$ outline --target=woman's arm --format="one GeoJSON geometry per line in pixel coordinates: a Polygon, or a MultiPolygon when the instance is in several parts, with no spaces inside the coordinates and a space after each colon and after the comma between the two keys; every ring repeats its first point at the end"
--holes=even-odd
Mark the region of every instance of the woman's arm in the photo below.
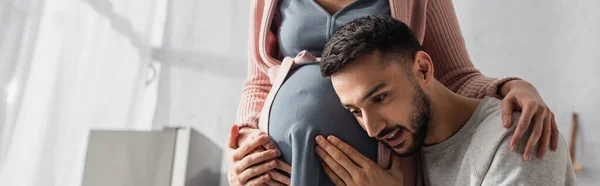
{"type": "Polygon", "coordinates": [[[448,0],[431,0],[427,6],[425,36],[423,42],[423,49],[430,54],[436,70],[435,77],[448,88],[461,95],[474,98],[481,98],[485,96],[492,96],[503,99],[502,114],[503,126],[509,128],[513,123],[517,124],[517,129],[511,140],[511,150],[516,149],[517,143],[528,129],[532,129],[532,134],[529,138],[523,158],[527,159],[539,141],[538,157],[542,158],[548,146],[554,151],[557,147],[559,135],[552,111],[548,108],[533,85],[514,77],[509,77],[497,79],[484,76],[474,67],[469,58],[452,2],[448,0]],[[510,120],[511,113],[520,110],[523,114],[518,122],[510,120]]]}
{"type": "Polygon", "coordinates": [[[480,73],[480,71],[474,67],[468,55],[464,41],[452,2],[449,0],[434,0],[429,2],[427,8],[425,34],[423,45],[424,50],[431,56],[435,67],[435,76],[440,82],[453,91],[464,96],[475,98],[483,98],[485,95],[498,97],[497,92],[498,87],[511,80],[519,79],[514,77],[502,78],[500,79],[487,77],[480,73]]]}
{"type": "Polygon", "coordinates": [[[236,120],[236,124],[242,127],[248,127],[256,129],[258,128],[258,121],[263,104],[272,85],[267,75],[256,67],[256,61],[250,60],[248,66],[248,78],[244,83],[240,102],[238,108],[236,120]]]}
{"type": "Polygon", "coordinates": [[[266,41],[264,47],[266,47],[266,53],[272,56],[276,55],[278,50],[277,43],[277,38],[270,28],[263,24],[263,14],[266,8],[271,5],[266,4],[261,0],[252,0],[252,11],[251,13],[248,46],[248,77],[244,83],[240,102],[237,113],[236,124],[241,127],[248,127],[257,129],[261,110],[272,85],[267,74],[267,70],[271,67],[275,65],[273,61],[266,61],[261,57],[260,52],[261,42],[260,33],[262,29],[267,29],[266,41]]]}
{"type": "MultiPolygon", "coordinates": [[[[237,131],[230,134],[230,138],[229,149],[245,148],[250,142],[265,134],[258,127],[258,122],[263,105],[272,85],[266,73],[269,68],[274,65],[272,63],[268,64],[264,61],[259,54],[260,38],[259,36],[262,24],[262,17],[265,6],[264,1],[260,0],[253,0],[249,35],[249,44],[248,77],[244,83],[235,123],[232,127],[232,131],[237,131]]],[[[248,171],[254,167],[265,167],[270,160],[264,153],[269,150],[275,150],[278,156],[282,154],[273,142],[269,141],[256,148],[251,153],[245,153],[246,157],[236,157],[239,158],[246,158],[252,155],[255,160],[259,159],[265,161],[249,163],[243,168],[230,166],[230,169],[235,169],[235,171],[230,171],[228,175],[231,185],[233,180],[238,180],[241,178],[240,171],[248,171]]],[[[263,169],[263,170],[255,170],[254,174],[262,174],[269,181],[263,180],[270,185],[289,185],[290,181],[289,177],[277,171],[263,169]]],[[[267,53],[271,54],[275,54],[277,49],[275,35],[269,31],[266,38],[266,45],[267,53]]],[[[277,160],[277,166],[272,168],[278,169],[289,174],[291,169],[286,163],[277,160]]],[[[233,154],[229,154],[230,158],[234,159],[233,154]]]]}

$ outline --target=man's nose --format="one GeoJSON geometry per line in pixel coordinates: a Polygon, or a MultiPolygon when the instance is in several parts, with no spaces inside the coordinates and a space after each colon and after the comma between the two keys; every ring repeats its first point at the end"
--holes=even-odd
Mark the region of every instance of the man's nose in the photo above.
{"type": "Polygon", "coordinates": [[[385,126],[385,121],[384,123],[382,119],[375,114],[371,113],[364,113],[363,116],[364,123],[366,131],[370,137],[377,137],[377,136],[385,126]]]}

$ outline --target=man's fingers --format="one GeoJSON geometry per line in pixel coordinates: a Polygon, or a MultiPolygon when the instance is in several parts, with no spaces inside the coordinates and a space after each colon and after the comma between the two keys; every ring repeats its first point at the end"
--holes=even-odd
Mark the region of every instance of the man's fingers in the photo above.
{"type": "Polygon", "coordinates": [[[283,161],[282,161],[278,159],[277,160],[276,159],[277,163],[276,169],[278,169],[287,173],[287,174],[291,174],[291,166],[283,161]]]}
{"type": "Polygon", "coordinates": [[[510,146],[510,150],[514,152],[516,151],[520,142],[522,137],[528,129],[531,121],[533,117],[534,113],[536,113],[537,106],[532,102],[530,102],[530,103],[523,106],[523,111],[520,117],[518,124],[511,140],[510,146]]]}
{"type": "Polygon", "coordinates": [[[267,173],[271,176],[272,182],[276,182],[280,184],[278,185],[290,185],[291,180],[290,179],[289,177],[285,175],[274,170],[272,170],[267,173]]]}
{"type": "MultiPolygon", "coordinates": [[[[267,173],[267,171],[274,169],[276,165],[276,162],[273,160],[261,164],[255,165],[247,169],[246,169],[240,174],[239,175],[240,182],[244,183],[256,176],[259,175],[266,173],[267,173]]],[[[269,177],[270,179],[270,174],[269,177]]]]}
{"type": "Polygon", "coordinates": [[[345,184],[343,180],[333,172],[333,171],[327,164],[323,163],[320,165],[323,167],[324,171],[326,174],[334,184],[336,186],[345,186],[345,184]]]}
{"type": "Polygon", "coordinates": [[[541,136],[545,118],[544,118],[546,114],[545,111],[542,110],[538,112],[537,113],[532,121],[533,125],[533,128],[530,135],[526,145],[523,157],[527,161],[531,159],[531,154],[535,148],[536,145],[541,136]]]}
{"type": "Polygon", "coordinates": [[[542,160],[548,148],[550,143],[551,129],[551,114],[544,117],[544,125],[542,130],[542,134],[540,140],[540,144],[538,148],[538,157],[542,160]]]}
{"type": "Polygon", "coordinates": [[[558,147],[559,139],[559,132],[557,128],[557,126],[554,115],[555,114],[551,113],[551,150],[556,151],[558,147]]]}
{"type": "Polygon", "coordinates": [[[236,161],[240,160],[246,156],[248,154],[258,147],[259,147],[268,142],[270,141],[269,136],[265,135],[262,135],[262,136],[252,139],[248,142],[244,144],[243,144],[237,149],[235,151],[233,155],[233,160],[236,161]]]}
{"type": "Polygon", "coordinates": [[[361,167],[370,166],[376,166],[376,164],[372,161],[363,155],[355,149],[338,138],[334,136],[328,136],[327,139],[328,141],[344,153],[344,154],[361,167]]]}
{"type": "MultiPolygon", "coordinates": [[[[355,163],[351,161],[347,155],[327,140],[321,136],[319,135],[315,139],[318,145],[316,149],[321,151],[317,151],[317,154],[323,158],[325,158],[322,156],[328,155],[325,157],[330,157],[332,162],[333,161],[337,163],[336,164],[341,166],[342,169],[351,174],[355,174],[356,170],[358,167],[355,163]]],[[[336,171],[336,167],[332,164],[325,162],[335,171],[336,171]]]]}
{"type": "MultiPolygon", "coordinates": [[[[324,162],[326,164],[331,168],[332,172],[336,174],[339,177],[344,180],[351,180],[352,178],[350,175],[350,173],[328,154],[324,149],[319,146],[318,146],[314,149],[324,162]]],[[[351,161],[346,158],[345,162],[346,161],[351,161]]]]}
{"type": "Polygon", "coordinates": [[[252,154],[245,157],[240,161],[238,161],[235,165],[237,173],[240,173],[247,169],[247,168],[268,160],[274,159],[278,156],[274,150],[266,150],[268,151],[264,151],[252,154]]]}
{"type": "Polygon", "coordinates": [[[508,128],[512,125],[512,121],[513,105],[514,105],[513,101],[515,101],[512,97],[508,98],[508,97],[503,100],[502,101],[502,116],[501,114],[502,121],[502,125],[504,128],[508,128]]]}

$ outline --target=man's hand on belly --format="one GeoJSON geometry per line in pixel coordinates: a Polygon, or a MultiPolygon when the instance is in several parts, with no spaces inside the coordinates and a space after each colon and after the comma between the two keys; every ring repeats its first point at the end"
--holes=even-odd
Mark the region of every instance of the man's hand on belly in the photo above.
{"type": "Polygon", "coordinates": [[[229,141],[229,155],[230,165],[228,175],[228,180],[230,185],[238,186],[239,185],[262,185],[264,184],[272,186],[279,185],[290,185],[290,178],[287,176],[274,170],[274,169],[278,169],[291,175],[291,167],[283,161],[275,159],[281,154],[274,143],[270,141],[269,136],[256,129],[245,128],[240,131],[239,127],[234,125],[231,130],[229,141]]]}
{"type": "Polygon", "coordinates": [[[397,185],[403,183],[403,175],[398,158],[394,156],[391,169],[385,170],[376,163],[369,159],[353,148],[339,139],[333,136],[328,136],[326,140],[323,136],[317,136],[316,139],[317,146],[315,150],[324,162],[322,165],[325,172],[335,185],[344,185],[348,186],[361,185],[397,185]]]}

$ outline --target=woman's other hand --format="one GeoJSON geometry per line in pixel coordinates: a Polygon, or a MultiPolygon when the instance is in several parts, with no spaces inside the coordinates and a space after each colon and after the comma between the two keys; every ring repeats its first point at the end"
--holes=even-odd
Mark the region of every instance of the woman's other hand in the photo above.
{"type": "Polygon", "coordinates": [[[502,119],[503,127],[508,128],[513,124],[517,124],[516,129],[510,143],[510,151],[516,151],[521,139],[530,128],[531,132],[523,156],[525,160],[529,160],[536,145],[539,143],[537,156],[542,159],[549,146],[553,151],[557,150],[559,134],[553,112],[547,106],[533,85],[523,80],[515,80],[505,83],[501,88],[501,95],[505,95],[502,101],[502,119]],[[515,111],[521,111],[521,115],[519,121],[513,121],[512,113],[515,111]]]}

